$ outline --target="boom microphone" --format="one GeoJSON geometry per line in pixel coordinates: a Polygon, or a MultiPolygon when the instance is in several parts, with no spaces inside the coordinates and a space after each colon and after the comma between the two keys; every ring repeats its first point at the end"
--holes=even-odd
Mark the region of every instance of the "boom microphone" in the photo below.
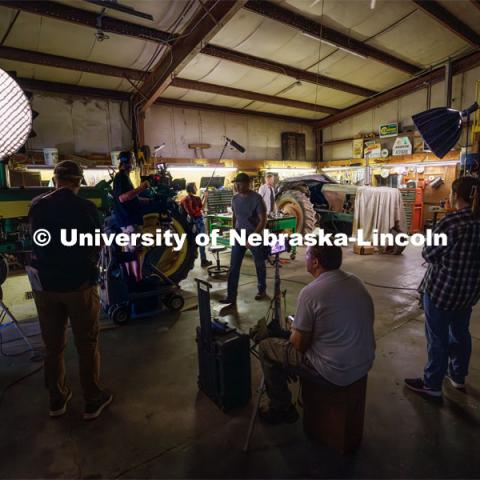
{"type": "Polygon", "coordinates": [[[245,153],[245,148],[236,142],[234,140],[227,137],[225,137],[226,139],[232,147],[233,147],[238,151],[241,153],[245,153]]]}

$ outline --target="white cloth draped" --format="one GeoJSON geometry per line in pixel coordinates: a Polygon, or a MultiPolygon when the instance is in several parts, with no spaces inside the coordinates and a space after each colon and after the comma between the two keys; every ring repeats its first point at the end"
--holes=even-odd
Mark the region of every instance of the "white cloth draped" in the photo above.
{"type": "Polygon", "coordinates": [[[371,241],[373,230],[377,229],[379,233],[388,233],[397,221],[402,232],[407,232],[406,217],[402,196],[399,189],[387,187],[359,187],[356,193],[354,214],[353,231],[354,236],[360,227],[363,231],[363,237],[365,241],[371,241]]]}

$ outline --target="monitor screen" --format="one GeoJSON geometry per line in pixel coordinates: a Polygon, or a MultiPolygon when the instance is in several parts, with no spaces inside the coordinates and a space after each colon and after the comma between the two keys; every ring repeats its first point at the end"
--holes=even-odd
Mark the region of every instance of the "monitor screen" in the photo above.
{"type": "Polygon", "coordinates": [[[208,184],[210,186],[208,187],[220,188],[224,186],[224,183],[225,177],[202,177],[200,183],[200,188],[206,188],[208,184]]]}

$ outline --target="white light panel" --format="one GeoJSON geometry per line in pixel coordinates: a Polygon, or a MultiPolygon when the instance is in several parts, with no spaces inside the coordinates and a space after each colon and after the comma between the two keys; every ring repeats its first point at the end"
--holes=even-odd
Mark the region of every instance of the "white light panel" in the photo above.
{"type": "Polygon", "coordinates": [[[0,159],[15,152],[24,145],[30,133],[32,124],[32,113],[29,101],[16,81],[0,68],[0,159]]]}

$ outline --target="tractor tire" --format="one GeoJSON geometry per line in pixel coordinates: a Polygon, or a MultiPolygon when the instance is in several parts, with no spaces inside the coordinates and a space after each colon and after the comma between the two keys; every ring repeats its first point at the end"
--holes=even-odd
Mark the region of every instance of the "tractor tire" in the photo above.
{"type": "Polygon", "coordinates": [[[197,255],[197,247],[194,234],[191,225],[188,221],[186,215],[179,209],[175,209],[170,212],[172,219],[172,230],[180,234],[187,233],[187,238],[181,251],[173,251],[173,247],[158,246],[152,248],[146,252],[143,264],[143,274],[147,276],[156,273],[153,269],[149,268],[150,264],[154,266],[173,282],[177,284],[186,278],[191,270],[193,269],[195,260],[197,255]]]}
{"type": "Polygon", "coordinates": [[[312,204],[308,196],[303,192],[296,190],[287,190],[281,194],[281,196],[276,200],[277,208],[285,213],[296,217],[296,232],[304,235],[304,234],[313,232],[316,224],[316,213],[312,204]]]}

